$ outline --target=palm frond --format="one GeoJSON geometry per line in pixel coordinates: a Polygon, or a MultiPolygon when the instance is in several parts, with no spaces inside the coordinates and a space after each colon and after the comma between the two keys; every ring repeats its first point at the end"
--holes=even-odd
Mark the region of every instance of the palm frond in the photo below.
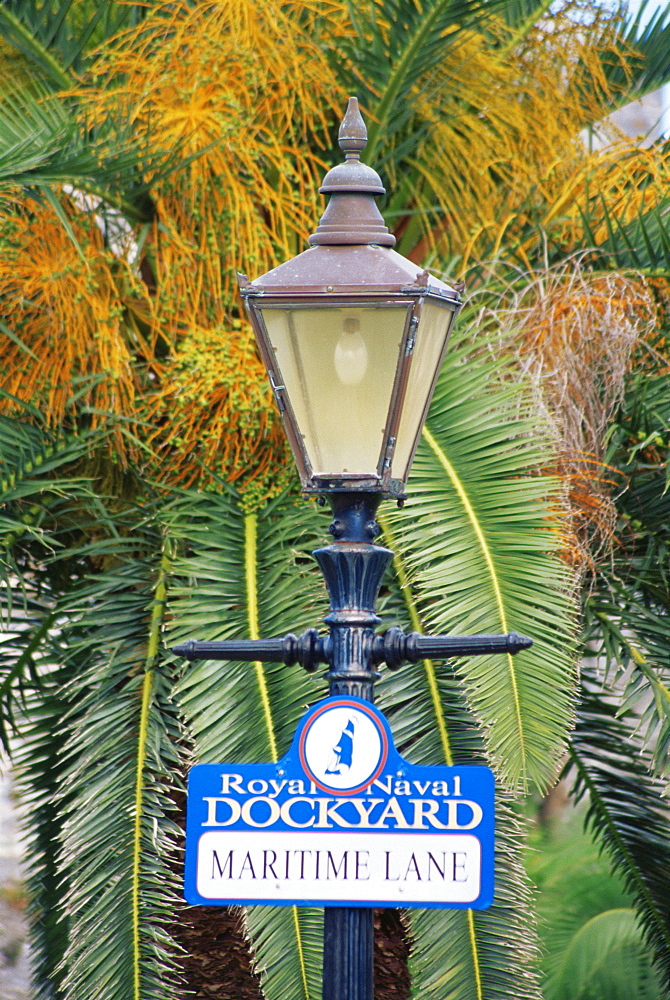
{"type": "MultiPolygon", "coordinates": [[[[488,911],[411,910],[408,915],[413,946],[410,959],[413,996],[445,1000],[504,998],[512,991],[516,997],[539,1000],[537,944],[530,907],[530,889],[520,858],[523,830],[507,795],[502,791],[496,801],[496,862],[494,903],[488,911]]],[[[395,673],[385,672],[378,687],[380,705],[390,720],[398,749],[415,764],[486,764],[481,732],[465,706],[463,688],[451,665],[439,665],[426,661],[419,665],[407,666],[395,673]]],[[[410,583],[403,556],[397,552],[394,561],[395,575],[383,603],[384,620],[421,630],[418,596],[410,583]]],[[[386,542],[395,543],[387,531],[386,542]]]]}
{"type": "Polygon", "coordinates": [[[663,796],[663,782],[651,774],[651,756],[636,736],[637,721],[634,716],[619,714],[615,701],[604,687],[595,667],[587,661],[583,668],[582,696],[576,729],[570,743],[570,760],[576,771],[575,794],[577,798],[586,797],[588,804],[587,823],[634,899],[641,926],[655,966],[667,986],[670,982],[670,924],[667,907],[667,886],[670,873],[670,812],[663,796]]]}
{"type": "Polygon", "coordinates": [[[601,658],[610,682],[617,685],[623,704],[639,715],[639,735],[651,752],[658,771],[667,773],[670,756],[670,577],[667,566],[667,552],[670,541],[670,496],[668,492],[668,464],[670,452],[670,392],[665,371],[647,371],[648,364],[643,356],[640,367],[628,377],[626,392],[615,422],[609,427],[609,441],[605,460],[622,484],[614,501],[618,517],[613,551],[608,559],[600,560],[591,590],[585,601],[585,636],[601,658]]]}
{"type": "MultiPolygon", "coordinates": [[[[505,6],[500,0],[484,3],[479,0],[433,0],[420,6],[397,0],[382,0],[382,3],[362,5],[352,2],[348,3],[353,35],[337,41],[339,49],[348,58],[351,83],[359,90],[363,104],[373,110],[374,120],[369,123],[366,155],[372,162],[383,163],[383,155],[392,144],[395,134],[402,130],[416,113],[416,103],[407,99],[410,89],[423,79],[424,91],[431,72],[444,60],[449,49],[460,44],[467,30],[478,27],[497,10],[505,6]]],[[[415,149],[421,138],[421,132],[414,131],[409,141],[415,149]]],[[[429,91],[422,95],[426,100],[431,95],[429,91]]],[[[405,147],[402,155],[407,156],[409,149],[405,147]]]]}
{"type": "Polygon", "coordinates": [[[29,905],[32,981],[35,1000],[61,1000],[63,972],[61,965],[69,937],[69,921],[61,906],[63,893],[62,874],[59,864],[63,823],[71,804],[72,795],[63,792],[64,765],[62,755],[67,743],[67,734],[62,731],[62,718],[75,707],[63,691],[71,677],[71,671],[58,665],[57,649],[53,649],[48,663],[44,642],[41,649],[43,674],[39,687],[26,693],[16,719],[21,738],[12,745],[12,761],[17,790],[22,805],[23,833],[26,843],[25,874],[29,905]]]}
{"type": "Polygon", "coordinates": [[[618,33],[621,45],[634,53],[628,59],[628,73],[621,64],[611,63],[605,67],[611,82],[619,87],[622,104],[638,98],[670,81],[670,64],[668,60],[668,50],[670,46],[670,9],[651,0],[643,0],[634,7],[634,17],[620,18],[618,33]]]}
{"type": "MultiPolygon", "coordinates": [[[[12,549],[20,542],[38,541],[45,549],[57,549],[60,545],[53,520],[58,509],[74,499],[91,495],[85,477],[56,475],[57,470],[70,467],[86,455],[99,439],[99,432],[66,433],[47,429],[42,413],[18,400],[11,400],[19,416],[13,417],[0,414],[0,533],[4,550],[0,562],[0,574],[7,586],[11,587],[9,575],[16,565],[12,549]],[[28,423],[27,416],[31,416],[35,423],[28,423]]],[[[7,393],[1,396],[7,401],[7,393]]]]}
{"type": "Polygon", "coordinates": [[[641,345],[635,370],[628,376],[625,396],[609,431],[606,458],[612,477],[620,482],[614,501],[617,517],[613,549],[599,560],[590,592],[585,599],[585,637],[594,660],[584,664],[581,703],[571,753],[577,772],[576,792],[589,801],[588,821],[612,864],[632,894],[647,945],[667,989],[670,979],[670,928],[663,890],[669,873],[667,860],[670,837],[670,818],[661,773],[667,773],[670,738],[670,699],[668,695],[670,624],[670,593],[667,564],[670,501],[667,491],[670,415],[670,395],[664,358],[664,330],[659,329],[654,343],[641,345]]]}
{"type": "MultiPolygon", "coordinates": [[[[310,550],[320,541],[317,516],[301,503],[281,498],[255,513],[243,513],[230,490],[219,495],[186,493],[172,505],[167,514],[172,536],[186,547],[186,555],[176,561],[171,606],[174,622],[170,643],[190,638],[211,639],[269,637],[309,627],[320,617],[318,599],[326,597],[310,550]]],[[[226,664],[216,661],[200,661],[188,666],[179,685],[179,701],[196,743],[196,757],[200,762],[234,760],[251,763],[278,759],[288,748],[298,721],[307,705],[325,692],[321,683],[317,686],[298,668],[287,668],[279,664],[226,664]],[[235,696],[222,704],[214,685],[220,680],[235,696]],[[244,723],[251,717],[263,722],[252,730],[244,723]]]]}
{"type": "Polygon", "coordinates": [[[655,772],[667,775],[670,756],[670,652],[668,646],[670,631],[669,615],[655,613],[640,599],[631,594],[629,582],[623,583],[614,580],[608,584],[604,582],[589,596],[585,604],[585,634],[590,641],[591,649],[598,652],[610,683],[618,686],[623,707],[637,712],[638,736],[650,750],[655,772]]]}
{"type": "Polygon", "coordinates": [[[95,433],[68,434],[52,432],[44,426],[43,416],[33,408],[13,401],[18,412],[15,418],[0,414],[0,581],[0,628],[3,634],[0,640],[0,741],[8,749],[9,734],[15,727],[15,703],[24,699],[29,691],[39,689],[46,670],[53,669],[41,663],[58,630],[57,614],[55,608],[57,591],[45,567],[54,554],[64,550],[63,525],[69,520],[73,506],[90,497],[90,486],[85,478],[64,474],[88,452],[98,438],[95,433]],[[26,421],[30,415],[35,423],[26,421]]]}
{"type": "MultiPolygon", "coordinates": [[[[70,620],[66,657],[74,675],[65,693],[75,707],[65,719],[61,730],[66,735],[65,768],[59,803],[66,816],[62,834],[59,870],[63,885],[62,911],[69,923],[69,938],[63,962],[62,992],[71,1000],[94,995],[102,1000],[153,1000],[178,996],[181,977],[176,967],[176,949],[168,933],[178,899],[174,872],[177,835],[173,798],[180,771],[177,750],[181,737],[172,700],[170,672],[159,651],[169,569],[169,548],[155,531],[136,523],[131,537],[116,542],[113,568],[85,579],[64,600],[61,610],[70,620]]],[[[91,543],[89,556],[95,556],[95,543],[91,543]]]]}
{"type": "Polygon", "coordinates": [[[513,28],[516,33],[524,29],[529,24],[535,24],[539,17],[543,16],[550,5],[546,0],[507,0],[500,11],[506,22],[513,28]]]}
{"type": "MultiPolygon", "coordinates": [[[[283,497],[255,513],[241,512],[231,492],[220,496],[187,494],[175,504],[168,515],[173,534],[186,548],[185,557],[177,562],[174,570],[185,582],[173,588],[171,610],[176,623],[170,640],[191,638],[271,637],[315,625],[320,616],[317,601],[325,597],[310,550],[319,539],[317,519],[304,505],[283,497]]],[[[181,709],[194,741],[196,760],[253,762],[275,760],[288,750],[296,725],[306,706],[325,693],[322,685],[309,680],[300,669],[274,664],[203,661],[189,666],[177,690],[181,709]]],[[[320,995],[321,934],[322,913],[308,909],[257,907],[250,909],[246,918],[256,965],[268,1000],[310,1000],[320,995]]]]}
{"type": "Polygon", "coordinates": [[[323,910],[306,907],[281,907],[253,906],[246,911],[246,922],[256,971],[260,974],[263,993],[269,1000],[280,1000],[284,998],[299,1000],[318,1000],[322,991],[323,927],[323,910]]]}
{"type": "Polygon", "coordinates": [[[528,855],[529,869],[538,886],[538,911],[544,955],[542,964],[545,975],[542,994],[548,1000],[570,1000],[587,997],[591,1000],[625,1000],[629,997],[638,1000],[651,1000],[662,994],[661,986],[653,971],[630,898],[617,875],[611,872],[606,859],[584,829],[582,810],[571,810],[536,828],[528,855]]]}
{"type": "MultiPolygon", "coordinates": [[[[49,479],[49,474],[60,467],[75,463],[95,443],[95,436],[85,432],[78,434],[55,433],[46,428],[44,417],[34,408],[3,393],[2,398],[18,411],[17,418],[0,414],[0,503],[7,505],[37,494],[46,489],[58,490],[56,482],[49,479]],[[25,417],[32,417],[35,423],[29,423],[25,417]]],[[[74,488],[77,480],[71,479],[64,483],[62,490],[74,488]]]]}
{"type": "Polygon", "coordinates": [[[74,81],[74,75],[82,71],[92,48],[113,35],[123,27],[142,18],[144,12],[142,4],[120,4],[112,0],[98,0],[94,5],[78,3],[74,0],[62,0],[46,6],[34,0],[7,0],[0,9],[0,33],[5,41],[16,47],[54,87],[61,89],[68,88],[74,81]]]}
{"type": "Polygon", "coordinates": [[[21,580],[12,586],[11,578],[0,598],[0,613],[2,617],[2,637],[0,641],[0,741],[6,752],[11,753],[10,736],[17,733],[29,694],[42,689],[45,682],[44,648],[49,646],[50,632],[58,630],[53,597],[43,586],[39,594],[29,592],[25,581],[21,580]]]}
{"type": "Polygon", "coordinates": [[[670,200],[666,199],[648,209],[639,209],[635,217],[630,221],[620,217],[602,197],[597,209],[600,232],[605,227],[605,238],[598,238],[591,214],[580,209],[585,238],[584,248],[590,250],[589,257],[595,264],[608,268],[634,269],[645,272],[666,271],[670,266],[670,200]]]}
{"type": "Polygon", "coordinates": [[[66,88],[72,84],[73,80],[64,67],[33,30],[34,25],[29,25],[21,15],[21,4],[17,3],[3,4],[0,10],[0,31],[4,40],[16,48],[29,60],[37,66],[45,78],[49,80],[53,87],[66,88]]]}
{"type": "MultiPolygon", "coordinates": [[[[573,652],[574,612],[570,599],[571,577],[556,555],[561,539],[555,482],[538,474],[552,452],[538,430],[538,418],[521,383],[509,368],[506,380],[498,382],[506,362],[477,355],[465,338],[451,348],[435,395],[411,480],[411,501],[402,512],[387,515],[396,546],[405,561],[422,622],[433,631],[462,633],[518,631],[533,637],[534,647],[513,657],[476,657],[459,664],[469,701],[486,734],[488,751],[504,784],[511,789],[530,782],[544,788],[554,775],[571,719],[574,678],[573,652]]],[[[427,706],[423,725],[431,729],[434,723],[427,706]]]]}
{"type": "Polygon", "coordinates": [[[647,967],[635,911],[630,908],[623,907],[599,913],[577,931],[567,947],[563,963],[543,988],[543,996],[548,1000],[607,1000],[656,1000],[659,996],[659,983],[647,967]]]}
{"type": "Polygon", "coordinates": [[[149,151],[138,143],[121,114],[95,126],[82,119],[70,100],[50,94],[38,81],[29,85],[6,87],[0,95],[1,118],[0,129],[0,185],[11,195],[17,187],[32,189],[35,197],[42,190],[64,185],[75,188],[117,209],[132,221],[146,221],[152,217],[148,182],[142,177],[147,170],[162,177],[184,161],[179,157],[156,149],[149,151]]]}

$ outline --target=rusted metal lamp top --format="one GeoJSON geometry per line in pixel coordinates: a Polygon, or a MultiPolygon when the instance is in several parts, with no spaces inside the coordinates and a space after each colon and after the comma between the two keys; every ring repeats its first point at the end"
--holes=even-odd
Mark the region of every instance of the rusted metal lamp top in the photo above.
{"type": "Polygon", "coordinates": [[[368,135],[355,98],[351,97],[338,135],[346,160],[328,172],[320,189],[330,200],[306,251],[252,281],[240,275],[240,286],[306,492],[323,494],[354,490],[401,497],[447,345],[450,329],[461,302],[459,292],[394,251],[395,239],[386,226],[374,198],[385,191],[378,174],[359,159],[368,135]]]}

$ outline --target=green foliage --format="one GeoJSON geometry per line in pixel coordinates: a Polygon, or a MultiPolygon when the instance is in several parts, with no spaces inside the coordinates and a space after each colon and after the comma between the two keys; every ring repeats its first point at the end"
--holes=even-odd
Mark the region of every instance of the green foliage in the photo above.
{"type": "MultiPolygon", "coordinates": [[[[60,725],[67,738],[60,792],[55,798],[65,818],[60,843],[59,871],[63,882],[61,908],[69,923],[69,938],[64,960],[63,995],[74,998],[94,995],[102,1000],[177,996],[180,979],[167,927],[172,922],[178,898],[175,871],[177,835],[173,797],[181,782],[177,750],[181,736],[172,699],[172,677],[159,656],[161,630],[170,565],[168,549],[152,531],[135,523],[132,537],[116,546],[113,566],[84,580],[72,589],[58,611],[68,619],[66,661],[72,677],[64,692],[73,707],[60,725]]],[[[94,542],[88,555],[96,555],[94,542]]]]}
{"type": "Polygon", "coordinates": [[[588,256],[596,266],[611,268],[631,268],[646,272],[656,272],[666,273],[670,268],[670,202],[662,201],[645,210],[639,208],[632,221],[624,221],[600,198],[599,210],[604,220],[607,234],[605,239],[598,239],[587,213],[582,213],[586,245],[593,247],[588,256]]]}
{"type": "MultiPolygon", "coordinates": [[[[559,484],[545,475],[538,475],[551,459],[551,444],[538,423],[528,388],[515,377],[512,360],[483,357],[484,339],[471,341],[467,327],[452,345],[437,388],[411,480],[411,502],[398,514],[388,515],[395,543],[406,561],[422,620],[431,631],[467,634],[516,631],[533,637],[533,649],[506,658],[481,656],[458,664],[468,699],[486,735],[487,749],[500,777],[511,789],[530,783],[544,788],[554,778],[571,714],[574,617],[569,595],[570,575],[555,554],[562,542],[560,530],[549,518],[559,484]],[[538,592],[543,594],[541,605],[535,600],[538,592]]],[[[432,731],[431,703],[424,702],[424,729],[432,731]]]]}
{"type": "Polygon", "coordinates": [[[630,1000],[657,1000],[662,994],[662,988],[651,966],[635,910],[619,878],[608,870],[608,865],[584,830],[582,812],[569,809],[538,830],[530,841],[529,868],[539,887],[538,909],[544,954],[543,965],[545,976],[543,995],[546,1000],[630,1000]]]}
{"type": "Polygon", "coordinates": [[[657,968],[668,984],[670,964],[670,922],[666,903],[668,879],[670,875],[670,815],[667,803],[663,796],[664,782],[651,773],[651,755],[636,736],[636,718],[629,716],[617,717],[617,707],[607,695],[595,669],[583,667],[582,695],[576,729],[571,741],[570,759],[576,770],[575,795],[578,801],[583,795],[588,801],[587,823],[633,898],[641,927],[657,968]]]}
{"type": "Polygon", "coordinates": [[[55,3],[46,3],[39,0],[7,0],[0,9],[0,29],[4,38],[24,54],[52,86],[59,89],[70,87],[74,82],[75,74],[81,72],[90,58],[94,47],[126,26],[137,23],[144,16],[144,4],[119,3],[114,0],[59,0],[55,3]]]}
{"type": "MultiPolygon", "coordinates": [[[[557,768],[557,755],[569,721],[570,692],[564,678],[572,673],[570,638],[575,626],[563,569],[553,553],[559,538],[547,515],[554,482],[536,474],[551,454],[549,443],[528,420],[528,386],[505,377],[505,360],[485,361],[479,354],[482,344],[465,329],[452,345],[429,416],[427,441],[422,444],[411,479],[411,500],[402,512],[382,514],[385,542],[395,551],[394,572],[384,603],[384,621],[426,631],[461,633],[515,629],[535,636],[534,659],[521,664],[522,654],[501,665],[501,657],[479,657],[454,665],[425,662],[384,675],[379,685],[379,704],[389,717],[399,750],[416,764],[492,763],[513,789],[528,778],[544,785],[557,768]],[[546,701],[530,694],[531,678],[540,674],[553,693],[546,701]],[[541,588],[544,598],[541,611],[529,599],[525,587],[541,588]]],[[[497,854],[495,902],[484,912],[410,911],[413,995],[444,1000],[489,997],[539,998],[537,944],[531,931],[530,888],[518,857],[524,830],[501,787],[497,807],[497,854]]]]}
{"type": "Polygon", "coordinates": [[[668,547],[670,543],[670,494],[668,490],[670,443],[670,390],[666,372],[651,373],[643,368],[630,376],[627,392],[617,420],[612,424],[606,461],[612,470],[616,470],[617,509],[616,543],[610,563],[603,561],[585,604],[586,636],[603,657],[608,676],[619,681],[625,705],[640,712],[640,729],[653,755],[655,768],[667,774],[670,742],[670,704],[666,686],[670,673],[670,581],[668,571],[668,547]]]}
{"type": "Polygon", "coordinates": [[[375,108],[374,121],[369,124],[366,157],[370,162],[383,164],[386,156],[409,158],[423,139],[421,130],[413,130],[407,135],[407,125],[416,115],[416,103],[406,98],[416,80],[425,80],[423,98],[429,100],[435,96],[436,81],[431,85],[431,75],[442,64],[449,49],[460,44],[468,29],[475,29],[494,13],[505,7],[505,0],[432,0],[422,5],[408,4],[400,0],[384,0],[376,4],[358,4],[350,0],[348,10],[352,31],[335,44],[347,60],[340,71],[347,83],[358,91],[363,105],[375,108]],[[455,25],[459,25],[462,31],[453,31],[455,25]],[[402,133],[402,141],[398,142],[398,133],[402,133]]]}
{"type": "MultiPolygon", "coordinates": [[[[56,580],[53,571],[53,556],[62,553],[67,543],[67,526],[71,521],[73,507],[91,496],[89,483],[82,477],[67,474],[97,441],[98,434],[53,433],[45,428],[42,416],[36,411],[16,401],[17,417],[0,416],[0,595],[0,613],[4,634],[0,641],[0,741],[7,751],[11,732],[22,727],[21,703],[41,688],[41,677],[53,669],[52,653],[57,646],[57,617],[54,606],[56,580]]],[[[53,692],[45,689],[45,711],[48,717],[53,692]]],[[[31,717],[43,711],[33,698],[31,717]]],[[[36,760],[42,759],[41,753],[36,753],[36,760]]]]}
{"type": "MultiPolygon", "coordinates": [[[[175,574],[180,581],[173,586],[170,610],[175,619],[170,643],[189,638],[214,639],[268,637],[306,629],[320,617],[317,600],[325,597],[310,550],[319,542],[320,521],[305,504],[289,496],[275,501],[255,513],[244,513],[229,490],[219,495],[186,494],[171,505],[167,516],[172,536],[183,555],[175,562],[175,574]]],[[[193,757],[198,762],[234,761],[253,762],[276,760],[288,751],[296,725],[308,705],[325,694],[323,682],[309,679],[301,668],[274,664],[198,661],[187,668],[176,692],[180,708],[193,741],[193,757]]],[[[315,1000],[321,993],[322,913],[311,909],[252,907],[246,916],[255,962],[269,1000],[315,1000]]]]}
{"type": "Polygon", "coordinates": [[[63,890],[59,848],[64,820],[71,802],[71,793],[62,793],[64,766],[61,755],[68,741],[68,734],[61,728],[63,717],[75,707],[62,690],[71,677],[71,672],[57,665],[55,648],[53,661],[46,662],[45,640],[40,635],[41,673],[39,684],[32,688],[24,687],[21,700],[22,713],[11,713],[12,727],[20,730],[21,739],[12,749],[15,782],[28,820],[25,824],[26,852],[24,867],[29,904],[28,913],[31,924],[31,955],[35,1000],[60,1000],[63,974],[61,965],[69,937],[69,921],[60,904],[63,890]]]}
{"type": "MultiPolygon", "coordinates": [[[[275,500],[257,513],[243,513],[232,491],[224,490],[221,495],[188,493],[171,504],[166,515],[172,538],[182,553],[175,563],[176,580],[171,590],[170,610],[173,621],[170,645],[189,638],[211,639],[268,637],[308,628],[325,610],[325,592],[310,552],[321,539],[324,517],[291,495],[275,500]]],[[[274,664],[228,664],[217,661],[196,661],[186,669],[179,687],[179,702],[195,742],[194,752],[198,761],[241,760],[252,762],[276,760],[288,750],[296,726],[306,707],[325,693],[323,683],[309,678],[301,668],[274,664]],[[232,696],[222,705],[216,684],[225,677],[232,696]],[[247,724],[250,718],[257,720],[253,728],[247,724]]]]}
{"type": "Polygon", "coordinates": [[[604,67],[611,81],[620,84],[622,98],[620,103],[626,103],[637,96],[641,96],[667,83],[669,74],[668,55],[668,48],[670,44],[670,11],[652,0],[642,0],[632,8],[632,18],[621,20],[620,33],[622,41],[629,44],[634,54],[629,62],[629,76],[622,66],[610,63],[604,67]]]}

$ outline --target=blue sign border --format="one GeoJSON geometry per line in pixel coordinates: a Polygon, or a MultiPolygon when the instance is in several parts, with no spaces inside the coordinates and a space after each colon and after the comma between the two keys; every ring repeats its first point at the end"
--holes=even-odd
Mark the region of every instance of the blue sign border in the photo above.
{"type": "MultiPolygon", "coordinates": [[[[494,806],[495,790],[493,772],[487,767],[476,765],[454,766],[414,766],[397,752],[388,722],[383,714],[369,702],[350,696],[324,698],[308,710],[299,723],[289,752],[275,764],[200,764],[191,769],[188,782],[185,868],[185,899],[189,904],[209,906],[236,905],[272,905],[383,907],[401,906],[413,908],[484,909],[492,904],[494,891],[494,845],[495,829],[494,806]],[[373,782],[383,780],[389,790],[400,782],[446,782],[449,788],[458,788],[457,797],[477,803],[482,807],[482,817],[475,830],[468,829],[468,833],[476,837],[481,847],[480,893],[473,902],[400,902],[393,904],[386,900],[275,899],[214,899],[203,897],[197,890],[198,843],[201,835],[207,832],[208,802],[221,793],[222,780],[226,775],[239,777],[245,786],[255,782],[266,787],[287,787],[288,782],[301,781],[310,788],[310,794],[336,796],[343,809],[348,797],[370,788],[373,782]],[[327,709],[347,705],[361,709],[377,726],[382,738],[383,750],[371,776],[364,783],[345,790],[330,787],[316,781],[305,758],[304,745],[310,726],[327,709]]],[[[388,828],[383,831],[364,828],[352,830],[348,836],[363,838],[385,832],[400,837],[410,834],[420,837],[423,831],[388,828]]],[[[226,830],[235,831],[257,829],[261,824],[250,826],[241,818],[226,824],[226,830]]],[[[271,832],[285,831],[296,834],[296,828],[279,818],[272,822],[271,832]]],[[[279,792],[276,797],[279,804],[288,796],[279,792]]],[[[247,795],[257,794],[251,789],[247,795]]]]}

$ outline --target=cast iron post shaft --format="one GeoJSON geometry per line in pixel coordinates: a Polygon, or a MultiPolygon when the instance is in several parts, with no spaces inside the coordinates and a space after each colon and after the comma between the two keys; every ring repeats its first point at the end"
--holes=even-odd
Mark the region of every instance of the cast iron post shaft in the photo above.
{"type": "MultiPolygon", "coordinates": [[[[313,553],[324,575],[330,598],[330,612],[325,621],[330,627],[330,669],[327,675],[330,695],[354,695],[370,701],[374,701],[374,683],[378,676],[372,660],[375,627],[380,621],[375,612],[375,605],[384,572],[392,559],[392,552],[372,543],[379,530],[374,518],[380,497],[373,494],[335,494],[332,498],[334,519],[331,528],[335,542],[313,553]]],[[[324,913],[323,1000],[374,1000],[374,915],[372,907],[327,907],[324,913]]]]}

